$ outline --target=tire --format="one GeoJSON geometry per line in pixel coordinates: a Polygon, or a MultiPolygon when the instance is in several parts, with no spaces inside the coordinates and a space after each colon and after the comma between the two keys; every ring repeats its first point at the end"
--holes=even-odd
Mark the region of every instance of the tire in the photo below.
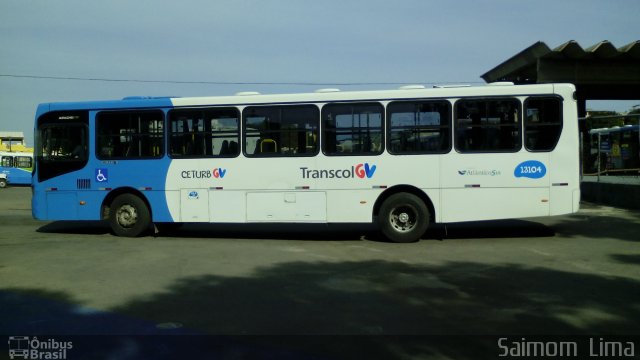
{"type": "Polygon", "coordinates": [[[7,186],[7,180],[5,179],[0,179],[0,188],[6,188],[7,186]]]}
{"type": "Polygon", "coordinates": [[[109,221],[111,227],[113,231],[117,236],[130,237],[137,237],[150,229],[151,221],[150,211],[144,201],[137,196],[130,194],[123,194],[116,197],[110,206],[109,221]]]}
{"type": "Polygon", "coordinates": [[[398,243],[408,243],[418,241],[428,228],[430,215],[427,207],[423,201],[418,197],[412,194],[406,193],[396,193],[385,200],[380,209],[378,220],[378,224],[382,233],[388,240],[398,243]]]}

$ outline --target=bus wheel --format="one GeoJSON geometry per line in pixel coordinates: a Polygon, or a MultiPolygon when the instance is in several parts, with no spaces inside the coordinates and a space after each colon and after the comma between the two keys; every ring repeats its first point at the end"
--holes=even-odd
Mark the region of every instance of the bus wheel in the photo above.
{"type": "Polygon", "coordinates": [[[5,188],[7,187],[7,183],[6,179],[0,179],[0,188],[5,188]]]}
{"type": "Polygon", "coordinates": [[[114,233],[119,236],[130,237],[137,237],[150,228],[151,219],[149,210],[144,201],[137,196],[130,194],[122,194],[115,198],[110,207],[109,220],[110,225],[114,233]]]}
{"type": "Polygon", "coordinates": [[[422,200],[418,197],[412,194],[406,193],[396,193],[385,200],[380,209],[378,220],[378,224],[385,237],[391,241],[399,243],[406,243],[418,241],[425,232],[429,224],[429,213],[428,209],[422,200]]]}

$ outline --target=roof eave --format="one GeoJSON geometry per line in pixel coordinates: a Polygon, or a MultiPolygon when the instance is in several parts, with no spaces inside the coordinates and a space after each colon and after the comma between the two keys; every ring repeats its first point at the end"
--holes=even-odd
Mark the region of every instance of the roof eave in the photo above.
{"type": "Polygon", "coordinates": [[[506,76],[528,67],[536,65],[539,58],[546,55],[552,51],[544,42],[539,41],[490,70],[481,76],[487,83],[489,83],[501,80],[506,76]]]}

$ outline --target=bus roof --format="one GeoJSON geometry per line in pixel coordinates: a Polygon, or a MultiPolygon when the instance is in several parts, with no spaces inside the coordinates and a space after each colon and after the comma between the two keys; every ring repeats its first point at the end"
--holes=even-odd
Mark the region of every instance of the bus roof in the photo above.
{"type": "Polygon", "coordinates": [[[626,125],[622,126],[616,126],[609,128],[600,128],[588,130],[590,134],[607,133],[619,132],[626,131],[635,131],[640,130],[640,125],[626,125]]]}
{"type": "Polygon", "coordinates": [[[178,97],[127,97],[121,100],[54,103],[39,104],[38,115],[50,111],[69,110],[89,110],[135,108],[156,108],[186,106],[224,105],[232,106],[247,105],[326,102],[349,101],[373,101],[396,100],[418,98],[446,98],[496,96],[511,96],[555,93],[564,96],[572,96],[576,88],[571,84],[549,84],[515,85],[498,84],[501,86],[478,86],[426,88],[419,86],[404,86],[399,89],[391,90],[343,91],[336,89],[321,89],[315,92],[280,94],[262,94],[255,92],[244,92],[228,96],[178,97]]]}

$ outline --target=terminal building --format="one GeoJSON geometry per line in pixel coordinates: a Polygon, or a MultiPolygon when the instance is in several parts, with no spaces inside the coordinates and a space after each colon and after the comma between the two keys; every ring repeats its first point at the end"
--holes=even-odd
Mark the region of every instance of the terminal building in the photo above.
{"type": "Polygon", "coordinates": [[[23,132],[12,132],[0,131],[0,151],[13,152],[33,152],[33,148],[28,147],[26,144],[24,134],[23,132]]]}

